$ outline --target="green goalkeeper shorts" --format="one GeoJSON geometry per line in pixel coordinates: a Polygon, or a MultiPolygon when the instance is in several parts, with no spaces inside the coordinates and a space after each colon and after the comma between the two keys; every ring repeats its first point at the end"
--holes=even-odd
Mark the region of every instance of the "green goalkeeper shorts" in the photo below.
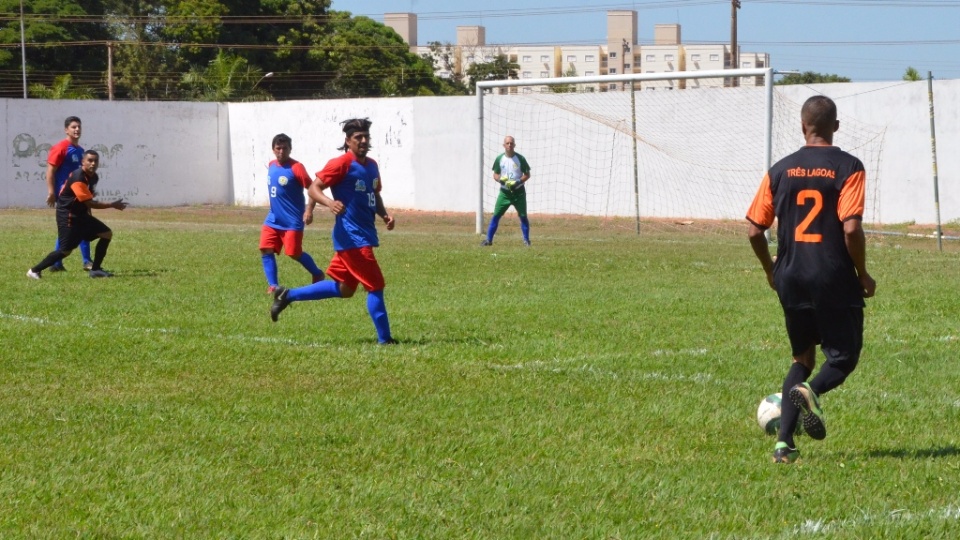
{"type": "Polygon", "coordinates": [[[527,213],[526,194],[524,187],[516,191],[512,191],[500,190],[494,209],[494,215],[499,216],[503,216],[511,205],[513,206],[520,217],[526,217],[527,213]]]}

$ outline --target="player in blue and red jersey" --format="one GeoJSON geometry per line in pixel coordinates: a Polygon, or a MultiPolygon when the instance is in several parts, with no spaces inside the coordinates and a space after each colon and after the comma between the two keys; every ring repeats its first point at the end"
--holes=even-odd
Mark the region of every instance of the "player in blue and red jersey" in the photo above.
{"type": "Polygon", "coordinates": [[[801,108],[801,119],[806,145],[777,163],[765,175],[746,217],[749,222],[749,241],[765,272],[768,284],[777,292],[784,313],[786,329],[792,350],[793,362],[783,381],[781,422],[772,460],[777,463],[792,463],[800,457],[793,435],[798,421],[802,421],[806,433],[814,439],[823,439],[827,434],[818,397],[842,385],[857,366],[863,345],[864,299],[875,295],[876,283],[866,269],[865,235],[862,226],[865,198],[865,169],[859,159],[833,145],[833,136],[839,127],[836,104],[827,96],[812,96],[801,108]],[[775,261],[771,256],[765,232],[773,223],[777,219],[778,256],[775,261]],[[818,343],[827,361],[810,382],[806,382],[816,365],[816,347],[818,343]]]}
{"type": "Polygon", "coordinates": [[[101,202],[95,199],[97,185],[99,178],[96,172],[99,165],[99,153],[88,149],[83,155],[80,168],[73,172],[66,180],[58,196],[56,207],[59,240],[57,249],[50,253],[39,263],[27,271],[28,278],[41,280],[41,272],[60,262],[66,257],[83,241],[89,241],[99,238],[89,274],[91,278],[111,277],[113,274],[102,269],[101,266],[112,238],[112,230],[91,214],[91,209],[124,209],[128,206],[121,198],[109,203],[101,202]]]}
{"type": "Polygon", "coordinates": [[[308,192],[311,198],[329,209],[336,215],[332,236],[335,252],[326,274],[334,281],[325,281],[295,289],[278,288],[274,293],[274,300],[270,312],[272,320],[276,322],[280,313],[292,302],[333,298],[351,298],[360,284],[367,290],[367,308],[375,327],[379,344],[394,344],[384,299],[385,280],[372,249],[380,245],[375,224],[377,215],[382,219],[388,231],[394,228],[396,220],[387,212],[380,194],[381,181],[378,163],[367,156],[370,146],[370,122],[367,118],[342,121],[345,137],[344,154],[329,161],[316,177],[308,192]],[[327,197],[322,191],[329,188],[333,198],[327,197]]]}
{"type": "MultiPolygon", "coordinates": [[[[82,130],[81,120],[75,116],[65,118],[64,127],[66,138],[52,146],[48,152],[46,176],[48,191],[46,202],[49,207],[54,207],[65,182],[72,172],[80,168],[84,149],[78,145],[82,130]]],[[[84,270],[90,270],[92,266],[89,241],[81,241],[80,246],[84,270]]],[[[61,263],[59,262],[49,269],[53,272],[66,270],[61,263]]],[[[59,238],[55,246],[55,250],[60,250],[59,238]]]]}
{"type": "Polygon", "coordinates": [[[262,227],[259,244],[264,272],[268,283],[268,292],[272,294],[279,286],[276,256],[282,248],[288,256],[297,261],[311,274],[313,283],[323,280],[324,275],[309,254],[303,251],[302,244],[304,228],[311,223],[316,202],[311,200],[308,206],[306,202],[305,190],[313,183],[301,162],[291,159],[292,139],[284,133],[274,136],[271,147],[276,159],[270,162],[268,168],[268,191],[271,209],[262,227]]]}

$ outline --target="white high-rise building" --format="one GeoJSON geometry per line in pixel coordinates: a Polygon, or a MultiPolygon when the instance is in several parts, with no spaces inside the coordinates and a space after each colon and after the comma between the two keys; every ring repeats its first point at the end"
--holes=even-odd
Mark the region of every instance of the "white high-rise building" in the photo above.
{"type": "MultiPolygon", "coordinates": [[[[680,24],[655,24],[653,45],[638,45],[637,12],[630,10],[607,11],[607,42],[594,45],[547,45],[487,44],[484,26],[457,26],[456,44],[443,44],[438,51],[417,43],[417,15],[412,13],[390,13],[384,15],[384,23],[396,31],[410,46],[411,52],[432,56],[437,75],[448,79],[458,73],[463,77],[472,64],[492,61],[499,55],[505,55],[510,62],[519,65],[518,79],[554,78],[569,75],[586,76],[631,73],[664,73],[675,71],[721,70],[731,68],[730,44],[682,44],[680,24]]],[[[714,79],[694,82],[665,80],[636,83],[636,89],[674,89],[695,88],[703,85],[722,86],[731,84],[730,80],[714,79]]],[[[739,51],[739,68],[761,68],[770,66],[769,54],[739,51]]],[[[629,88],[629,83],[584,84],[583,91],[614,91],[629,88]]],[[[740,78],[739,86],[763,86],[762,78],[740,78]]],[[[545,87],[511,87],[508,92],[539,92],[545,87]]]]}

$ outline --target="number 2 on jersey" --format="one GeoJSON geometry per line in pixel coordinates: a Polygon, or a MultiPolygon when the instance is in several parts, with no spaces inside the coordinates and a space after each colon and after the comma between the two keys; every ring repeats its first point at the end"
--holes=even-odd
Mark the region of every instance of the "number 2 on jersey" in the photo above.
{"type": "Polygon", "coordinates": [[[804,242],[817,243],[822,242],[822,234],[810,233],[806,233],[807,229],[821,211],[823,206],[822,194],[818,191],[814,190],[801,190],[797,195],[797,202],[798,206],[805,206],[806,201],[813,200],[813,206],[800,224],[795,228],[795,241],[800,242],[804,242]]]}

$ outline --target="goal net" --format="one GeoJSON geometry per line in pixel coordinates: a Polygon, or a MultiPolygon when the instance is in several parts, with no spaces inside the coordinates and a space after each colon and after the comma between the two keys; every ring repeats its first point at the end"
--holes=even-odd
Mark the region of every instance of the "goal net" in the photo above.
{"type": "MultiPolygon", "coordinates": [[[[599,217],[612,226],[634,228],[638,231],[680,227],[743,232],[744,216],[765,171],[773,162],[804,145],[799,118],[799,105],[774,92],[771,69],[733,70],[480,82],[477,86],[481,120],[481,151],[477,232],[483,232],[483,224],[494,206],[500,187],[492,179],[493,159],[503,151],[503,138],[509,135],[516,139],[516,151],[524,156],[532,169],[527,191],[527,204],[529,213],[599,217]]],[[[844,129],[837,133],[836,144],[863,159],[870,179],[876,178],[883,132],[852,124],[841,116],[844,129]]],[[[868,202],[875,197],[877,182],[869,182],[868,202]]]]}

